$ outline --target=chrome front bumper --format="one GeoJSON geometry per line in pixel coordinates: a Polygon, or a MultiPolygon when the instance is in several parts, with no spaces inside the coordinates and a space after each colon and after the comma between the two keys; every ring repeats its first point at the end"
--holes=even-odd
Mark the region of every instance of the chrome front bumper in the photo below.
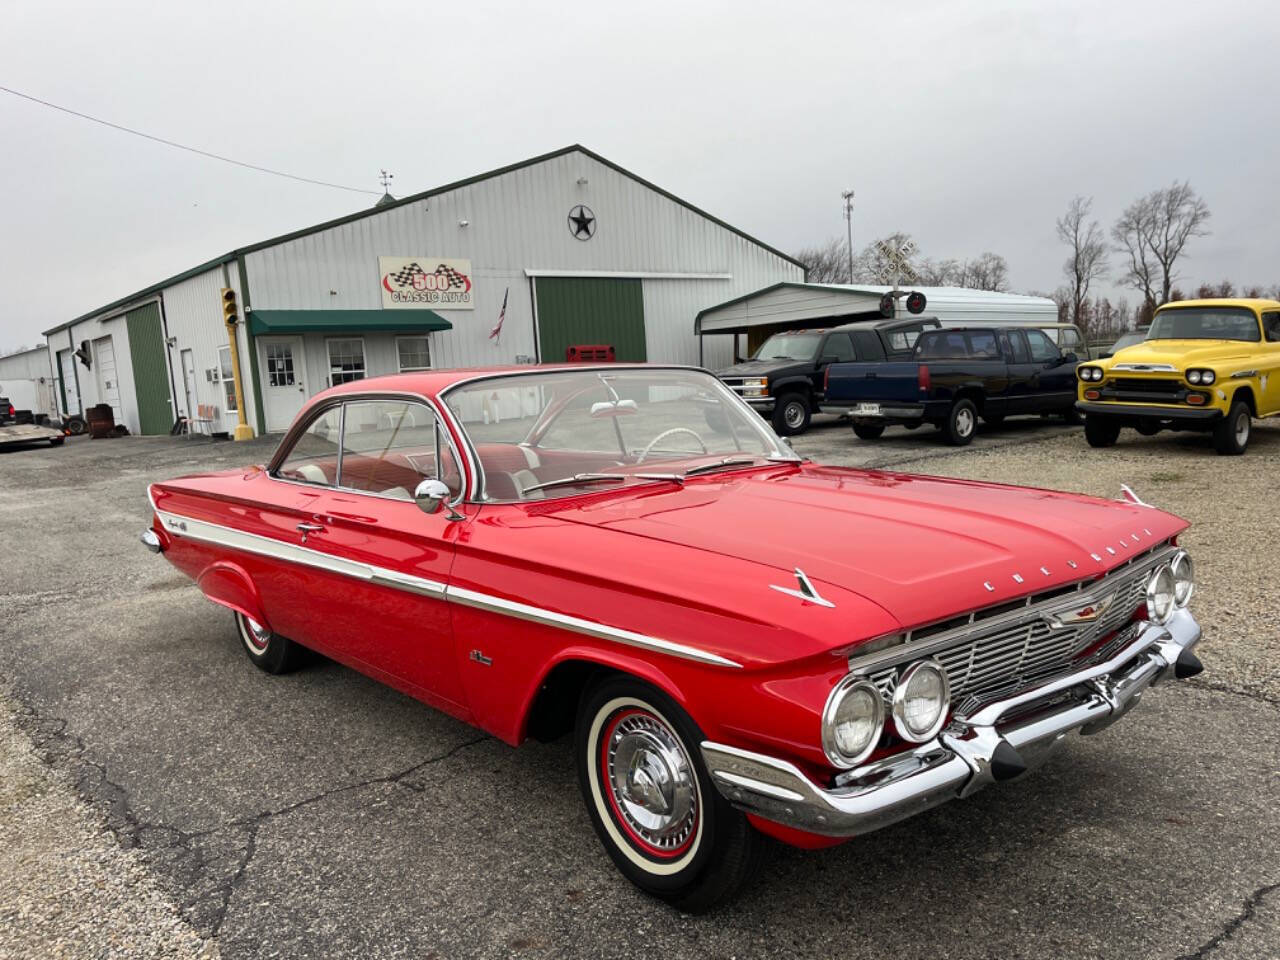
{"type": "Polygon", "coordinates": [[[1041,764],[1070,731],[1092,734],[1113,723],[1136,705],[1145,689],[1163,678],[1191,676],[1201,668],[1190,651],[1201,638],[1201,628],[1188,611],[1180,609],[1166,627],[1143,623],[1136,638],[1109,660],[994,702],[986,702],[964,716],[955,716],[937,738],[916,748],[842,774],[831,790],[818,786],[791,762],[709,741],[701,743],[703,759],[720,792],[740,809],[788,826],[821,835],[847,837],[875,831],[955,798],[966,797],[995,781],[1010,779],[1041,764]],[[1019,718],[1002,723],[1002,718],[1016,710],[1019,718]]]}

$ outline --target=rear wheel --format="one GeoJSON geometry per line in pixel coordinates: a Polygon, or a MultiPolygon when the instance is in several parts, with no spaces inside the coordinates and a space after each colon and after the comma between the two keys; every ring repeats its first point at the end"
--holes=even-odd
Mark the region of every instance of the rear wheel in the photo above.
{"type": "Polygon", "coordinates": [[[864,440],[873,440],[878,438],[884,433],[885,425],[863,424],[854,423],[853,430],[856,436],[864,440]]]}
{"type": "Polygon", "coordinates": [[[763,839],[750,825],[745,816],[722,797],[705,770],[698,747],[704,737],[691,718],[670,698],[644,683],[624,676],[605,680],[586,692],[580,705],[575,735],[575,754],[581,788],[592,825],[618,869],[641,890],[687,912],[702,912],[734,897],[755,870],[763,839]]]}
{"type": "Polygon", "coordinates": [[[72,435],[77,436],[83,435],[87,430],[87,425],[83,418],[76,416],[69,416],[64,422],[64,426],[72,435]]]}
{"type": "Polygon", "coordinates": [[[803,433],[808,427],[811,417],[811,405],[807,396],[798,392],[783,393],[777,400],[772,417],[772,423],[775,430],[780,436],[788,436],[803,433]]]}
{"type": "Polygon", "coordinates": [[[954,446],[961,446],[969,444],[972,440],[976,430],[978,416],[976,407],[973,402],[967,399],[960,399],[952,407],[948,417],[943,426],[943,430],[947,443],[954,446]]]}
{"type": "Polygon", "coordinates": [[[238,633],[250,660],[263,671],[273,674],[283,674],[296,669],[300,664],[303,650],[292,641],[272,632],[265,626],[238,612],[234,615],[238,633]]]}
{"type": "Polygon", "coordinates": [[[1095,448],[1104,448],[1113,446],[1118,439],[1120,427],[1114,423],[1094,416],[1087,416],[1085,420],[1085,433],[1088,444],[1095,448]]]}
{"type": "Polygon", "coordinates": [[[1246,402],[1234,401],[1227,415],[1214,425],[1213,436],[1214,447],[1219,455],[1242,455],[1247,447],[1251,431],[1251,412],[1246,402]]]}

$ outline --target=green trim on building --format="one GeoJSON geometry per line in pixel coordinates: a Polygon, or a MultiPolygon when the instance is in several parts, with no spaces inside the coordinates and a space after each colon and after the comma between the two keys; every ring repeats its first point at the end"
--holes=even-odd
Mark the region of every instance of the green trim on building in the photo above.
{"type": "Polygon", "coordinates": [[[170,402],[164,339],[158,303],[152,302],[127,313],[125,317],[135,392],[138,408],[140,433],[146,435],[163,435],[169,432],[173,422],[173,414],[170,402]]]}
{"type": "Polygon", "coordinates": [[[313,333],[355,333],[380,332],[419,333],[452,329],[452,323],[432,310],[252,310],[248,316],[249,331],[255,336],[313,333]]]}
{"type": "MultiPolygon", "coordinates": [[[[246,327],[246,342],[248,357],[240,357],[242,386],[244,374],[243,366],[247,364],[250,371],[250,381],[252,385],[254,417],[255,421],[254,427],[258,437],[265,434],[265,420],[255,338],[250,327],[246,327]]],[[[241,310],[247,310],[251,305],[247,271],[244,256],[240,254],[236,257],[238,273],[241,310]]]]}

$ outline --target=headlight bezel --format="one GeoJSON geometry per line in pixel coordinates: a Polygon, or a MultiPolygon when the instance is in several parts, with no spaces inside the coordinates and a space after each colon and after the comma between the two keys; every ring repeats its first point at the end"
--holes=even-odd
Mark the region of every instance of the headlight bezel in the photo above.
{"type": "Polygon", "coordinates": [[[1212,386],[1216,381],[1216,371],[1206,368],[1188,368],[1185,373],[1185,378],[1188,383],[1197,386],[1212,386]]]}
{"type": "Polygon", "coordinates": [[[1104,376],[1104,372],[1101,367],[1093,366],[1082,366],[1078,368],[1080,379],[1085,382],[1092,383],[1100,382],[1104,376]]]}
{"type": "Polygon", "coordinates": [[[851,674],[842,679],[829,694],[822,716],[822,746],[828,760],[837,768],[850,769],[863,762],[877,747],[883,735],[885,711],[884,699],[879,690],[871,681],[862,676],[851,674]],[[856,753],[848,754],[841,749],[836,738],[836,719],[840,705],[855,692],[868,693],[874,706],[873,734],[865,745],[856,753]]]}
{"type": "Polygon", "coordinates": [[[742,379],[742,390],[744,396],[759,397],[768,395],[768,377],[756,377],[742,379]]]}
{"type": "Polygon", "coordinates": [[[1162,563],[1152,570],[1147,582],[1146,598],[1147,620],[1160,626],[1167,625],[1177,610],[1175,581],[1170,563],[1162,563]],[[1162,611],[1158,593],[1159,583],[1163,576],[1167,581],[1167,591],[1168,599],[1167,608],[1162,611]]]}
{"type": "Polygon", "coordinates": [[[896,733],[904,740],[911,743],[923,743],[935,738],[945,724],[950,705],[950,689],[949,680],[946,670],[938,660],[930,658],[912,663],[902,672],[895,687],[892,706],[892,714],[896,733]],[[913,730],[906,719],[906,703],[910,682],[924,670],[935,672],[941,680],[941,694],[938,714],[930,726],[922,731],[913,730]]]}
{"type": "Polygon", "coordinates": [[[1179,550],[1169,564],[1174,584],[1174,603],[1176,609],[1185,609],[1194,594],[1195,587],[1194,568],[1194,562],[1187,550],[1179,550]]]}

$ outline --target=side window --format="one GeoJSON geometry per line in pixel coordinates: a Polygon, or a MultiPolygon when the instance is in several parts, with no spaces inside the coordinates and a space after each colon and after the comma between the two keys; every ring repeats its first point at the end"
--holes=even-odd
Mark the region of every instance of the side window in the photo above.
{"type": "Polygon", "coordinates": [[[338,477],[339,441],[341,422],[341,406],[333,406],[319,414],[297,439],[277,471],[279,477],[290,480],[320,485],[335,485],[338,477]]]}
{"type": "Polygon", "coordinates": [[[1061,344],[1065,350],[1073,352],[1080,346],[1081,342],[1079,334],[1073,329],[1063,329],[1062,332],[1061,344]]]}
{"type": "Polygon", "coordinates": [[[992,330],[971,331],[968,336],[971,355],[976,359],[1000,359],[1001,354],[997,344],[996,333],[992,330]]]}
{"type": "Polygon", "coordinates": [[[461,491],[461,475],[443,432],[438,430],[434,413],[423,404],[399,400],[360,400],[345,403],[340,486],[346,488],[411,501],[413,489],[424,479],[441,478],[455,495],[461,491]]]}
{"type": "Polygon", "coordinates": [[[1265,333],[1267,342],[1280,342],[1280,312],[1266,312],[1262,314],[1263,326],[1265,333]]]}
{"type": "Polygon", "coordinates": [[[1011,356],[1014,363],[1031,363],[1031,354],[1022,330],[1009,330],[1008,337],[1011,350],[1011,356]]]}
{"type": "Polygon", "coordinates": [[[1060,351],[1054,342],[1039,329],[1029,329],[1024,332],[1028,342],[1032,360],[1036,362],[1045,362],[1058,359],[1060,355],[1060,351]]]}
{"type": "Polygon", "coordinates": [[[833,358],[833,362],[849,362],[855,360],[855,355],[853,345],[848,335],[843,333],[829,335],[822,349],[822,359],[833,358]]]}

